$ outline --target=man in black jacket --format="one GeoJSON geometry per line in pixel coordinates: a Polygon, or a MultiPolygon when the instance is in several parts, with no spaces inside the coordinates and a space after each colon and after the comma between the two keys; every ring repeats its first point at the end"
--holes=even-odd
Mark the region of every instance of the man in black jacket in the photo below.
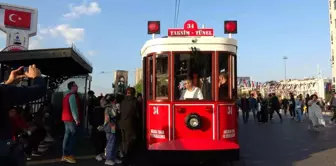
{"type": "Polygon", "coordinates": [[[271,109],[270,116],[270,120],[273,120],[273,115],[275,111],[277,113],[279,117],[281,122],[283,121],[281,120],[283,120],[281,115],[279,111],[280,111],[280,103],[279,99],[274,92],[271,96],[271,109]]]}
{"type": "Polygon", "coordinates": [[[91,139],[93,142],[96,152],[96,160],[101,161],[105,157],[104,152],[104,150],[106,146],[106,136],[104,131],[100,131],[99,132],[98,127],[104,124],[104,118],[105,114],[104,113],[104,107],[103,109],[102,105],[105,105],[106,99],[106,97],[101,97],[100,100],[97,98],[94,99],[97,100],[93,102],[93,111],[91,114],[91,122],[90,122],[92,126],[91,135],[91,139]],[[101,105],[98,105],[99,102],[101,105]]]}
{"type": "Polygon", "coordinates": [[[243,120],[244,124],[247,124],[249,119],[249,114],[250,106],[249,101],[246,97],[246,94],[244,94],[241,99],[240,106],[241,109],[243,114],[243,120]]]}
{"type": "Polygon", "coordinates": [[[295,101],[294,94],[292,93],[290,93],[289,108],[290,114],[292,118],[293,119],[294,119],[296,115],[295,106],[295,101]]]}
{"type": "Polygon", "coordinates": [[[126,91],[126,95],[125,99],[121,102],[120,109],[120,116],[119,125],[121,130],[122,136],[122,144],[124,156],[124,165],[126,164],[131,165],[134,159],[135,143],[137,137],[136,134],[136,122],[138,122],[139,114],[139,107],[137,99],[135,97],[135,89],[133,88],[128,88],[126,91]]]}
{"type": "Polygon", "coordinates": [[[12,130],[8,113],[9,106],[14,105],[19,105],[24,104],[30,101],[36,100],[45,95],[46,95],[46,86],[45,82],[41,76],[41,72],[35,65],[31,65],[25,73],[22,72],[23,66],[17,69],[12,71],[8,79],[4,84],[0,85],[0,161],[1,165],[12,166],[18,166],[25,165],[25,160],[24,153],[21,147],[15,144],[13,140],[12,130]],[[20,78],[24,78],[25,77],[31,78],[33,82],[33,85],[28,87],[18,87],[14,85],[11,85],[14,81],[20,78]]]}

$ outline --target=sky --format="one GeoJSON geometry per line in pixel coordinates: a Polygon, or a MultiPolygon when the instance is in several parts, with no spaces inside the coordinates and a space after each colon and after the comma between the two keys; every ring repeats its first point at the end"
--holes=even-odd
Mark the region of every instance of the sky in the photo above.
{"type": "MultiPolygon", "coordinates": [[[[180,10],[178,22],[178,27],[183,27],[183,23],[187,20],[195,20],[199,25],[203,24],[207,27],[214,28],[215,36],[226,36],[223,32],[223,20],[238,20],[238,34],[232,36],[238,40],[238,76],[250,76],[256,81],[279,80],[284,78],[285,71],[283,56],[287,56],[287,78],[300,78],[316,76],[318,64],[324,77],[331,77],[330,49],[328,0],[316,0],[312,1],[300,0],[283,0],[279,1],[261,0],[206,0],[182,0],[180,4],[180,10]]],[[[175,0],[56,0],[2,0],[2,2],[36,8],[38,9],[38,35],[30,39],[30,49],[69,47],[73,42],[92,64],[94,69],[93,74],[92,89],[98,93],[111,91],[111,85],[114,76],[112,71],[120,69],[129,71],[129,82],[134,84],[135,69],[141,67],[141,61],[140,50],[145,42],[152,38],[147,33],[147,21],[154,20],[161,20],[161,36],[167,36],[167,28],[173,28],[174,18],[175,0]]],[[[5,48],[5,36],[0,34],[0,48],[5,48]]]]}

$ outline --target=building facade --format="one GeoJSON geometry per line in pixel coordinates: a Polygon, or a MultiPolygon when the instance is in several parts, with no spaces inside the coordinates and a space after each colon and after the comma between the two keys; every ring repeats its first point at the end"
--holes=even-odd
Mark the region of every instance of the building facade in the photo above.
{"type": "Polygon", "coordinates": [[[332,74],[332,88],[335,89],[335,85],[336,71],[336,67],[334,63],[335,59],[336,49],[336,43],[334,43],[334,41],[336,42],[335,38],[336,36],[336,0],[329,0],[329,17],[330,23],[329,21],[330,29],[330,36],[331,52],[331,56],[332,74]]]}
{"type": "Polygon", "coordinates": [[[280,96],[289,96],[289,93],[293,93],[293,94],[297,95],[301,94],[305,96],[305,95],[310,94],[308,95],[317,94],[320,98],[325,98],[327,90],[328,92],[332,88],[328,85],[332,84],[330,79],[322,78],[308,78],[306,79],[293,79],[287,80],[287,84],[285,81],[271,81],[264,83],[261,89],[261,93],[265,96],[266,96],[270,93],[274,93],[280,96]]]}
{"type": "Polygon", "coordinates": [[[143,71],[142,68],[136,68],[135,75],[135,84],[137,84],[141,81],[143,77],[142,76],[143,71]]]}

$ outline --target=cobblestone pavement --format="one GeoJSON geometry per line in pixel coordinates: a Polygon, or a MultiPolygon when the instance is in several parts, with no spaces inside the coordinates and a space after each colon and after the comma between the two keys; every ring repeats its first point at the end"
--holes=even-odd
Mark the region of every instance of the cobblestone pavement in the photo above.
{"type": "MultiPolygon", "coordinates": [[[[330,125],[318,132],[312,131],[308,131],[307,126],[307,122],[299,123],[287,117],[286,116],[281,124],[276,117],[273,123],[265,124],[259,124],[250,120],[248,124],[241,124],[239,133],[241,149],[241,161],[233,164],[231,166],[314,166],[336,166],[336,137],[336,126],[330,125]]],[[[104,165],[103,162],[98,163],[92,158],[94,157],[90,152],[94,151],[89,145],[89,143],[84,142],[78,152],[78,165],[85,166],[100,165],[104,165]]],[[[60,162],[59,155],[51,153],[42,158],[29,162],[29,165],[52,166],[58,166],[69,165],[60,162]]],[[[50,149],[52,150],[60,151],[60,149],[50,149]]],[[[325,118],[328,119],[327,115],[325,118]]],[[[226,163],[225,165],[230,165],[226,163]]]]}

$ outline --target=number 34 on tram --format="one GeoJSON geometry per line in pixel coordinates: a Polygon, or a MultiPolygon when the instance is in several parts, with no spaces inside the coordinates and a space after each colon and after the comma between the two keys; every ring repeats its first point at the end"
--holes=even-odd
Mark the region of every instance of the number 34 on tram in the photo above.
{"type": "Polygon", "coordinates": [[[219,37],[214,37],[214,30],[210,28],[199,28],[196,22],[192,20],[187,20],[182,28],[168,29],[168,36],[160,38],[155,38],[155,34],[160,34],[160,21],[148,21],[148,34],[153,34],[153,39],[147,41],[141,49],[143,68],[144,120],[144,137],[146,141],[146,146],[149,153],[158,157],[165,157],[171,159],[171,157],[188,157],[188,161],[195,160],[206,160],[210,158],[213,160],[222,160],[224,159],[232,161],[239,160],[238,125],[237,119],[238,113],[235,101],[237,94],[237,40],[231,38],[231,35],[237,33],[237,21],[224,21],[224,33],[229,34],[229,38],[219,37]]]}

